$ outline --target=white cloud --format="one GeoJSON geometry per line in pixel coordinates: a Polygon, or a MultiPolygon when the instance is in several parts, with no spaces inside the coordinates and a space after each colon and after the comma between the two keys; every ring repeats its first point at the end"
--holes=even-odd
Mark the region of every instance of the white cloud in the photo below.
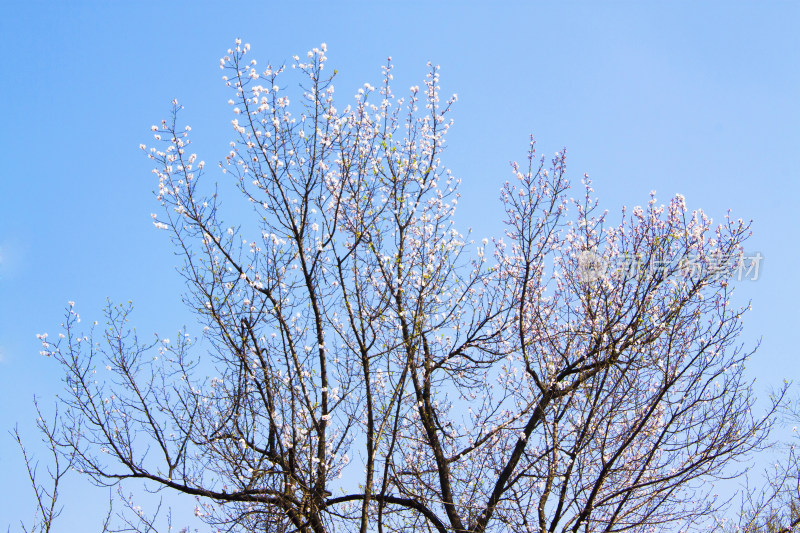
{"type": "Polygon", "coordinates": [[[17,275],[20,271],[21,261],[24,249],[13,239],[0,242],[0,280],[8,280],[17,275]]]}

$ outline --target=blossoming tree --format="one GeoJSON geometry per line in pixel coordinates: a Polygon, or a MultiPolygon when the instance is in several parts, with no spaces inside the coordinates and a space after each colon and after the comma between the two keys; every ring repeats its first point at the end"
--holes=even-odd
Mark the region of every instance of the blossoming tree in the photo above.
{"type": "Polygon", "coordinates": [[[74,467],[102,485],[138,480],[198,497],[197,515],[221,530],[288,532],[366,531],[666,531],[703,523],[717,507],[711,484],[762,440],[768,422],[750,415],[753,398],[742,367],[749,354],[737,342],[744,310],[731,305],[730,273],[740,259],[749,224],[728,217],[717,227],[700,211],[689,213],[679,195],[663,207],[654,199],[615,218],[600,210],[587,177],[576,200],[569,198],[563,151],[549,161],[531,148],[524,164],[515,164],[501,192],[506,228],[504,237],[474,244],[454,227],[458,182],[440,161],[455,97],[440,100],[438,67],[431,66],[424,83],[400,97],[393,92],[390,61],[377,88],[366,83],[349,106],[337,108],[324,45],[286,67],[247,61],[249,46],[238,42],[220,62],[232,94],[234,142],[216,174],[233,183],[252,210],[224,212],[218,193],[206,184],[209,169],[191,150],[188,127],[179,126],[177,101],[170,119],[153,128],[157,146],[143,149],[154,162],[162,211],[153,224],[169,232],[183,261],[187,302],[205,330],[196,346],[188,335],[151,345],[141,343],[127,324],[130,307],[109,307],[103,333],[82,334],[71,306],[62,341],[45,343],[44,351],[63,364],[67,391],[58,427],[49,430],[74,467]],[[99,383],[92,371],[104,367],[115,377],[99,383]],[[290,76],[301,78],[297,96],[286,88],[290,76]]]}

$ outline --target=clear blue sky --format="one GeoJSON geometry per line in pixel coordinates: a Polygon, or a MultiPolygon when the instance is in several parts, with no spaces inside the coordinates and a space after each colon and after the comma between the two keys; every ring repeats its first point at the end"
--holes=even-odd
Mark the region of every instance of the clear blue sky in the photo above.
{"type": "MultiPolygon", "coordinates": [[[[786,378],[800,378],[796,337],[800,294],[797,208],[800,130],[800,2],[617,2],[475,3],[281,2],[217,3],[171,2],[4,2],[0,36],[4,58],[0,80],[0,151],[4,165],[0,178],[0,468],[0,528],[30,515],[32,493],[13,482],[24,478],[23,464],[7,431],[16,423],[34,443],[32,397],[37,394],[47,409],[60,386],[55,362],[40,356],[36,332],[57,333],[66,301],[74,300],[85,321],[99,319],[104,300],[134,301],[140,334],[171,333],[189,319],[178,301],[182,288],[166,233],[154,230],[149,213],[157,211],[150,165],[137,146],[150,140],[149,126],[168,114],[171,99],[178,98],[187,107],[183,118],[193,126],[195,147],[206,161],[224,157],[232,117],[217,61],[237,36],[252,44],[252,54],[261,63],[281,61],[326,41],[331,65],[340,71],[336,95],[345,100],[364,82],[378,83],[384,58],[393,56],[398,91],[423,80],[426,60],[441,64],[443,92],[460,94],[445,162],[463,181],[459,222],[481,236],[500,233],[498,190],[509,174],[508,161],[524,158],[529,133],[547,153],[567,146],[569,171],[577,184],[584,171],[592,177],[603,205],[613,211],[645,202],[651,188],[664,200],[678,191],[686,196],[690,208],[702,207],[718,220],[729,207],[736,216],[754,220],[754,235],[747,247],[765,256],[761,280],[740,286],[740,298],[752,298],[753,312],[747,317],[746,344],[764,338],[751,369],[760,395],[786,378]]],[[[62,532],[85,519],[85,488],[78,482],[68,498],[62,532]]]]}

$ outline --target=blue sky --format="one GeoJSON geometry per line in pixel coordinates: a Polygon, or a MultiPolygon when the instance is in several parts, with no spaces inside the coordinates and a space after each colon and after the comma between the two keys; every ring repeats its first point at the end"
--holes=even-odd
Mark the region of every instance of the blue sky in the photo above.
{"type": "MultiPolygon", "coordinates": [[[[150,140],[149,126],[167,115],[173,97],[186,107],[183,119],[193,126],[195,149],[209,162],[223,158],[230,135],[230,110],[217,61],[237,36],[250,43],[259,63],[280,62],[326,41],[331,65],[338,70],[337,95],[343,102],[364,82],[378,83],[384,58],[392,55],[397,91],[421,82],[429,60],[440,65],[443,93],[459,93],[445,162],[463,182],[458,223],[480,237],[501,233],[499,187],[509,175],[508,161],[524,158],[529,133],[548,154],[566,146],[569,170],[577,185],[584,171],[592,177],[602,205],[614,213],[623,205],[644,204],[653,188],[663,201],[680,191],[691,208],[701,207],[719,220],[730,207],[735,216],[755,220],[748,248],[765,256],[760,280],[740,285],[739,298],[752,300],[744,342],[764,341],[750,368],[759,394],[799,376],[795,335],[800,297],[797,204],[800,149],[800,3],[656,2],[432,3],[307,2],[251,3],[237,10],[232,3],[148,2],[68,3],[5,2],[0,38],[5,57],[0,84],[2,172],[0,186],[0,429],[11,429],[16,422],[34,444],[32,397],[36,394],[48,409],[61,384],[55,362],[40,356],[36,332],[57,333],[66,302],[73,299],[85,320],[99,319],[104,300],[134,301],[136,324],[143,336],[171,333],[190,320],[180,303],[181,285],[167,234],[154,230],[149,213],[157,211],[150,165],[137,146],[150,140]]],[[[32,493],[7,481],[0,485],[0,527],[30,515],[32,493]]],[[[0,468],[6,480],[23,480],[23,465],[10,435],[0,432],[0,468]]],[[[69,504],[62,526],[81,523],[84,516],[69,504]]],[[[76,480],[71,498],[85,490],[76,480]]]]}

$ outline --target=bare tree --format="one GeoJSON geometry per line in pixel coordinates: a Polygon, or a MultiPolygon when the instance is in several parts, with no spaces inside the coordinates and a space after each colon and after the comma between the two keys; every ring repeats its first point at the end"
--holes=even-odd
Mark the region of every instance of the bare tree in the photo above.
{"type": "Polygon", "coordinates": [[[62,454],[56,445],[56,438],[53,427],[57,426],[58,414],[56,413],[53,423],[47,424],[42,417],[38,404],[35,405],[39,417],[36,425],[43,436],[51,454],[51,466],[46,467],[49,480],[47,484],[43,483],[39,474],[39,463],[29,453],[24,444],[18,428],[15,428],[12,434],[18,445],[27,469],[28,478],[35,493],[36,507],[31,524],[27,525],[23,522],[19,526],[24,533],[50,533],[53,523],[61,513],[62,509],[58,505],[59,487],[63,478],[72,466],[74,459],[74,454],[69,452],[62,454]]]}
{"type": "Polygon", "coordinates": [[[800,421],[800,398],[791,403],[785,403],[780,406],[779,417],[783,424],[791,427],[791,439],[773,443],[770,449],[771,465],[763,472],[762,481],[753,486],[748,483],[741,493],[741,503],[737,520],[722,521],[728,526],[725,530],[740,533],[792,533],[800,524],[800,459],[797,452],[798,428],[800,421]]]}
{"type": "Polygon", "coordinates": [[[206,166],[190,150],[189,128],[179,127],[177,101],[170,119],[152,128],[158,146],[144,150],[156,165],[157,197],[164,209],[154,226],[168,231],[184,261],[185,301],[205,328],[203,337],[142,343],[128,324],[130,306],[109,306],[103,332],[79,333],[75,308],[69,306],[63,340],[45,343],[44,352],[63,364],[67,394],[57,440],[74,458],[74,467],[101,485],[133,479],[198,497],[197,515],[220,530],[287,532],[368,531],[664,531],[706,524],[720,504],[711,494],[713,481],[732,474],[731,464],[761,444],[769,419],[753,417],[751,385],[742,371],[750,354],[737,343],[744,309],[731,305],[731,277],[742,264],[749,224],[726,217],[717,227],[700,211],[689,213],[680,195],[663,207],[652,194],[647,206],[624,210],[615,224],[598,208],[588,177],[577,200],[570,197],[563,150],[549,161],[531,146],[526,163],[514,166],[500,196],[507,216],[505,237],[475,243],[454,229],[458,182],[440,162],[454,97],[440,101],[438,66],[403,99],[392,93],[390,60],[378,89],[366,83],[350,106],[337,109],[323,45],[287,68],[246,61],[249,46],[238,42],[220,62],[233,95],[235,140],[220,167],[253,210],[223,209],[218,191],[205,185],[206,166]],[[285,76],[300,76],[299,101],[291,104],[285,76]]]}

